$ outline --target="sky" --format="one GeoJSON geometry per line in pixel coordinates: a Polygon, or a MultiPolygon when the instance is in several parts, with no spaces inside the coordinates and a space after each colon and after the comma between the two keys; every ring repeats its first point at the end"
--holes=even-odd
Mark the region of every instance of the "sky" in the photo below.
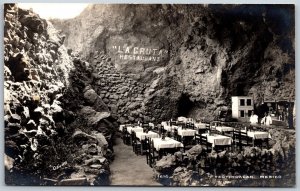
{"type": "Polygon", "coordinates": [[[77,16],[82,12],[84,8],[86,8],[88,4],[86,3],[18,3],[18,6],[24,9],[28,9],[32,8],[35,13],[39,14],[39,16],[45,19],[56,18],[62,19],[66,19],[73,18],[77,16]]]}

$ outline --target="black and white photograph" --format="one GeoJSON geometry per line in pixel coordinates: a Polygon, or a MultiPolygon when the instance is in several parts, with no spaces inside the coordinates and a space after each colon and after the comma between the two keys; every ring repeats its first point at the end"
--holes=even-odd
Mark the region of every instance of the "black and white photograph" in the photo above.
{"type": "Polygon", "coordinates": [[[295,10],[295,4],[135,4],[131,3],[117,4],[65,3],[4,3],[3,7],[3,32],[4,126],[4,181],[7,186],[130,186],[157,187],[278,187],[290,188],[296,186],[296,159],[295,10]]]}

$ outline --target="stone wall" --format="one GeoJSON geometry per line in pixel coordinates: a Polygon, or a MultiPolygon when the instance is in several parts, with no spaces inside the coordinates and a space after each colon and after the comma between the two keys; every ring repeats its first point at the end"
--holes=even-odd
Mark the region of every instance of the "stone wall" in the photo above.
{"type": "Polygon", "coordinates": [[[92,72],[92,85],[97,93],[102,98],[104,102],[109,108],[113,116],[121,123],[135,123],[139,121],[148,121],[152,120],[145,112],[144,104],[145,98],[145,89],[147,88],[147,84],[136,81],[133,76],[129,74],[124,74],[118,71],[115,67],[111,60],[107,55],[102,52],[95,52],[93,59],[91,62],[92,72]]]}

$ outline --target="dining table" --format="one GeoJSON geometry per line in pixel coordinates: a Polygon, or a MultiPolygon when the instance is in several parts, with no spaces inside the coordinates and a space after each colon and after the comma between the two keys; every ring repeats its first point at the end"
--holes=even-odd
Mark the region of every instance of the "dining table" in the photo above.
{"type": "Polygon", "coordinates": [[[231,145],[233,143],[233,139],[230,137],[222,135],[216,134],[211,134],[205,133],[200,135],[207,137],[207,141],[212,144],[212,147],[219,146],[231,145]]]}
{"type": "Polygon", "coordinates": [[[129,126],[128,128],[127,126],[127,130],[130,135],[132,132],[133,131],[137,133],[138,132],[143,132],[143,128],[138,126],[132,127],[133,126],[129,126]]]}
{"type": "Polygon", "coordinates": [[[178,128],[178,135],[182,137],[187,136],[195,136],[196,132],[196,130],[190,129],[188,129],[178,128]]]}
{"type": "Polygon", "coordinates": [[[182,148],[183,146],[184,145],[180,142],[173,139],[169,137],[165,137],[164,141],[162,138],[154,138],[150,139],[153,140],[153,144],[154,148],[158,151],[162,149],[177,148],[182,148]]]}
{"type": "Polygon", "coordinates": [[[208,125],[210,124],[200,123],[194,123],[195,128],[198,129],[208,129],[207,125],[208,125]]]}
{"type": "Polygon", "coordinates": [[[271,140],[271,136],[269,132],[263,131],[252,131],[240,130],[243,132],[247,132],[247,136],[253,139],[266,139],[270,138],[271,140]]]}
{"type": "Polygon", "coordinates": [[[233,127],[225,126],[219,126],[215,127],[216,130],[222,133],[226,132],[230,132],[234,131],[234,128],[233,127]]]}
{"type": "Polygon", "coordinates": [[[180,128],[180,126],[172,125],[167,125],[163,126],[164,130],[168,131],[169,132],[173,132],[175,128],[176,129],[180,128]]]}
{"type": "Polygon", "coordinates": [[[159,136],[159,134],[152,131],[148,131],[150,132],[136,132],[136,137],[141,141],[146,139],[147,138],[158,138],[159,136]]]}

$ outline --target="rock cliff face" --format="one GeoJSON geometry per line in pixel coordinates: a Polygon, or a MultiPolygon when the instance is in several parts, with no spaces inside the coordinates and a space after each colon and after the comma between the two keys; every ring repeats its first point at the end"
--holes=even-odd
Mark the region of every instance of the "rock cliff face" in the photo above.
{"type": "MultiPolygon", "coordinates": [[[[293,100],[295,95],[294,16],[294,7],[287,5],[184,5],[89,5],[78,17],[68,20],[51,20],[55,27],[66,35],[66,45],[74,50],[78,51],[82,57],[92,62],[97,54],[102,51],[111,57],[111,62],[118,72],[122,75],[130,76],[135,82],[145,84],[145,89],[140,93],[143,100],[139,107],[143,108],[143,115],[159,120],[164,120],[181,115],[197,118],[213,119],[220,110],[226,110],[231,107],[231,96],[242,95],[252,95],[257,103],[263,98],[274,100],[272,98],[293,100]]],[[[109,97],[107,102],[112,102],[113,97],[109,97]]],[[[124,120],[131,121],[126,115],[124,120]]],[[[119,92],[119,87],[115,87],[119,92]]]]}
{"type": "Polygon", "coordinates": [[[4,32],[4,101],[5,145],[6,183],[10,185],[66,185],[71,184],[104,185],[109,184],[109,163],[113,158],[111,137],[114,133],[116,125],[115,120],[111,115],[110,110],[93,88],[90,79],[89,68],[85,61],[81,60],[75,55],[70,55],[63,43],[65,38],[59,35],[50,22],[42,19],[36,14],[30,11],[20,9],[13,4],[6,4],[4,8],[5,21],[4,32]]]}

